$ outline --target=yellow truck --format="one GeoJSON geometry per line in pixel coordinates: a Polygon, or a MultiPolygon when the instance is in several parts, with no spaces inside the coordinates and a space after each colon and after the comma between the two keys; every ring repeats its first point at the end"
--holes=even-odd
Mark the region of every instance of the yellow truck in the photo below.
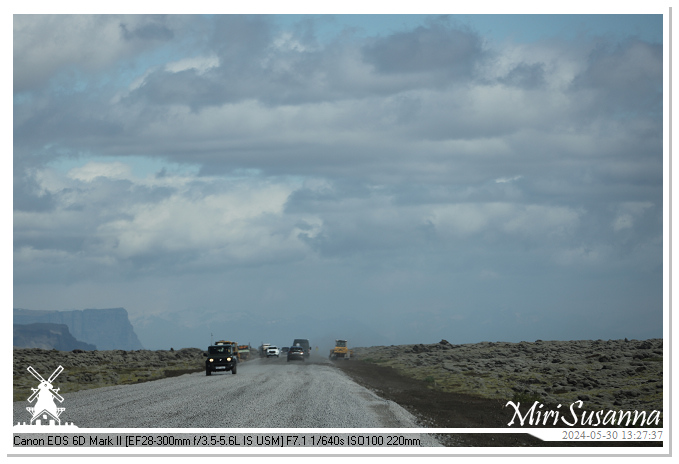
{"type": "Polygon", "coordinates": [[[244,361],[248,359],[250,354],[250,346],[249,344],[247,345],[238,345],[238,353],[240,360],[244,361]]]}
{"type": "Polygon", "coordinates": [[[339,340],[335,340],[335,346],[330,352],[329,358],[332,360],[339,359],[343,359],[347,360],[351,358],[353,354],[353,351],[349,349],[347,344],[347,340],[337,339],[339,340]]]}
{"type": "Polygon", "coordinates": [[[231,345],[233,350],[232,352],[237,356],[238,360],[241,360],[241,356],[239,352],[239,348],[236,342],[223,340],[222,340],[215,342],[215,345],[231,345]]]}

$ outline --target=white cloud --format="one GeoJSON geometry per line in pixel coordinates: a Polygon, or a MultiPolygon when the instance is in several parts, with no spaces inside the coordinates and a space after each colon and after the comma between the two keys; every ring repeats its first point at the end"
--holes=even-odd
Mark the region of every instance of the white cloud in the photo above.
{"type": "Polygon", "coordinates": [[[504,177],[495,179],[495,183],[509,183],[520,179],[524,176],[518,175],[517,176],[509,177],[504,177]]]}
{"type": "Polygon", "coordinates": [[[99,177],[102,177],[112,179],[131,179],[132,173],[130,166],[120,162],[108,163],[90,162],[81,167],[72,169],[68,172],[68,176],[73,179],[80,180],[86,182],[90,182],[99,177]]]}
{"type": "Polygon", "coordinates": [[[240,263],[263,260],[276,260],[282,255],[288,256],[303,251],[303,244],[296,239],[294,218],[283,218],[283,207],[292,190],[285,184],[251,185],[244,183],[229,188],[228,191],[204,196],[194,196],[193,191],[175,194],[159,202],[134,204],[123,209],[127,218],[101,224],[98,228],[98,233],[105,237],[110,253],[125,258],[160,254],[195,253],[194,259],[228,263],[234,260],[240,263]]]}
{"type": "MultiPolygon", "coordinates": [[[[169,27],[164,21],[158,17],[139,15],[123,16],[119,15],[78,15],[13,15],[14,38],[13,45],[15,91],[20,91],[44,84],[56,75],[69,68],[87,72],[99,71],[114,65],[120,59],[142,51],[157,40],[164,34],[171,34],[169,27]]],[[[169,21],[184,21],[181,17],[170,17],[169,21]]]]}
{"type": "Polygon", "coordinates": [[[537,243],[559,236],[563,237],[575,231],[578,224],[581,213],[571,208],[558,206],[548,206],[531,204],[525,205],[514,203],[492,202],[494,203],[463,203],[432,207],[432,214],[426,219],[434,225],[441,234],[468,237],[478,234],[491,233],[498,233],[536,240],[537,243]]]}
{"type": "MultiPolygon", "coordinates": [[[[52,196],[54,209],[46,211],[14,211],[14,230],[23,244],[15,257],[16,270],[29,269],[31,260],[44,256],[55,262],[60,259],[65,263],[82,263],[85,267],[96,261],[105,266],[119,266],[128,259],[143,259],[156,266],[163,261],[180,259],[189,264],[185,270],[201,271],[207,268],[302,258],[310,250],[302,238],[314,238],[322,228],[322,219],[309,213],[287,214],[284,207],[292,192],[302,184],[296,180],[265,181],[255,177],[200,177],[186,173],[138,178],[133,175],[131,166],[122,162],[105,163],[89,162],[62,174],[56,169],[36,170],[35,176],[43,194],[52,196]],[[126,180],[112,184],[111,180],[126,180]]],[[[77,266],[68,265],[77,274],[77,266]]]]}
{"type": "Polygon", "coordinates": [[[164,66],[167,71],[175,73],[191,69],[196,71],[198,74],[202,74],[211,69],[218,67],[220,63],[219,57],[213,55],[205,56],[192,57],[183,59],[168,63],[164,66]]]}

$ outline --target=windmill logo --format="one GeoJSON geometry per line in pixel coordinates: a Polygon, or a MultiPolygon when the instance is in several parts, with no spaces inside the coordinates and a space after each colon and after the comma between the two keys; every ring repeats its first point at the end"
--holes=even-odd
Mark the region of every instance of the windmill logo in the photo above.
{"type": "MultiPolygon", "coordinates": [[[[64,369],[61,364],[46,381],[31,365],[27,370],[40,382],[37,388],[30,388],[33,392],[28,399],[29,404],[35,402],[34,407],[27,407],[26,410],[32,415],[30,425],[35,425],[39,426],[48,425],[68,425],[73,426],[72,423],[61,424],[60,415],[64,412],[65,408],[57,406],[55,400],[61,403],[65,400],[59,393],[59,388],[54,388],[53,382],[64,369]]],[[[28,425],[24,423],[19,425],[28,425]]]]}

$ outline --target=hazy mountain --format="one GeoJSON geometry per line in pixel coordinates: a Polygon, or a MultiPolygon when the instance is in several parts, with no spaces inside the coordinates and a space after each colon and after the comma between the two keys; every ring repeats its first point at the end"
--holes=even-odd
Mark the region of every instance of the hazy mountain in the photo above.
{"type": "Polygon", "coordinates": [[[115,349],[134,350],[143,348],[129,320],[127,311],[123,308],[74,310],[62,311],[30,310],[15,308],[13,313],[14,323],[24,325],[38,323],[65,324],[71,335],[77,339],[96,346],[100,350],[110,350],[115,349]]]}
{"type": "Polygon", "coordinates": [[[61,351],[70,351],[75,349],[88,350],[96,350],[97,346],[80,341],[73,337],[68,328],[65,324],[43,323],[24,324],[13,324],[13,347],[18,348],[30,348],[55,349],[61,351]]]}

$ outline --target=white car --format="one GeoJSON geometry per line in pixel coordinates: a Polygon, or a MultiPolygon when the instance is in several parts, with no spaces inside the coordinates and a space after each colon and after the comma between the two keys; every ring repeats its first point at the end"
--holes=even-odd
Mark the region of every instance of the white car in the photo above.
{"type": "Polygon", "coordinates": [[[275,346],[271,345],[267,348],[267,358],[272,356],[279,357],[280,355],[279,349],[275,346]]]}

